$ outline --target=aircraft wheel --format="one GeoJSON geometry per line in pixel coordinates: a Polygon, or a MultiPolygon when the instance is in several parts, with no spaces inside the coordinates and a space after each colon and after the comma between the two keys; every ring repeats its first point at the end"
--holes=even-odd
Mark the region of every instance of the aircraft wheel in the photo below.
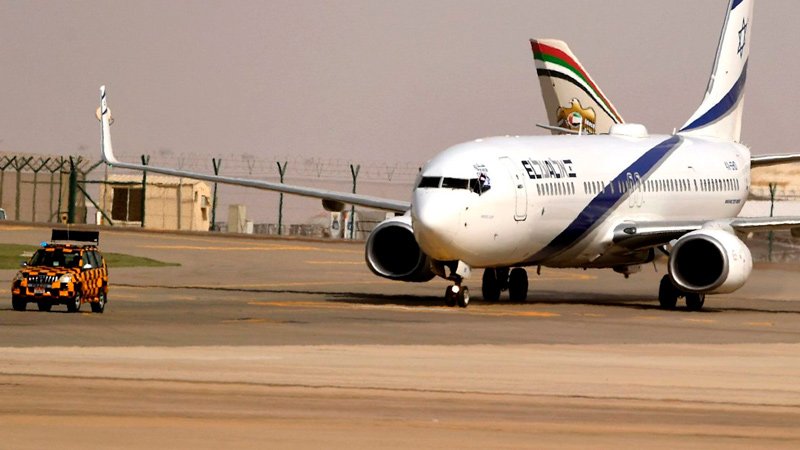
{"type": "Polygon", "coordinates": [[[454,291],[453,288],[456,286],[448,286],[446,289],[445,293],[445,297],[444,301],[446,306],[450,307],[454,307],[456,305],[457,301],[457,295],[454,291]]]}
{"type": "Polygon", "coordinates": [[[528,283],[528,278],[526,270],[522,268],[514,268],[510,273],[508,286],[510,301],[526,301],[527,297],[529,284],[528,283]]]}
{"type": "Polygon", "coordinates": [[[509,282],[509,268],[507,267],[495,268],[496,277],[499,288],[501,292],[508,290],[509,282]]]}
{"type": "Polygon", "coordinates": [[[686,304],[688,311],[697,311],[701,310],[704,304],[705,294],[693,293],[687,293],[685,297],[686,304]]]}
{"type": "Polygon", "coordinates": [[[12,308],[17,311],[25,311],[26,309],[27,303],[24,299],[12,296],[12,308]]]}
{"type": "Polygon", "coordinates": [[[501,292],[500,280],[498,278],[499,273],[498,269],[488,268],[484,270],[482,282],[482,291],[483,299],[490,302],[495,302],[499,300],[501,292]]]}
{"type": "Polygon", "coordinates": [[[456,295],[458,307],[465,308],[469,305],[470,299],[469,289],[466,286],[462,286],[459,291],[456,295]]]}
{"type": "Polygon", "coordinates": [[[44,301],[40,301],[36,303],[39,311],[47,312],[51,311],[52,306],[51,302],[44,301]]]}
{"type": "Polygon", "coordinates": [[[672,283],[669,275],[664,275],[661,280],[659,287],[659,292],[658,297],[661,308],[666,309],[674,309],[676,306],[679,293],[676,287],[672,283]]]}

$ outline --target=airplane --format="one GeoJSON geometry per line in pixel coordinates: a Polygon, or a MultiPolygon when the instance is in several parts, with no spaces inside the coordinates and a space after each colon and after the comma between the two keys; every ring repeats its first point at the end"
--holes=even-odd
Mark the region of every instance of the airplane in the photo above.
{"type": "Polygon", "coordinates": [[[111,117],[104,85],[100,90],[101,149],[103,161],[114,167],[244,186],[321,199],[327,210],[343,210],[345,203],[394,212],[398,215],[377,225],[365,245],[365,263],[374,274],[388,279],[409,282],[426,282],[437,276],[450,280],[444,295],[445,305],[467,307],[471,301],[466,282],[473,269],[484,268],[481,293],[486,301],[497,301],[506,289],[511,300],[526,301],[529,285],[526,267],[583,268],[610,268],[627,276],[653,260],[658,250],[668,255],[668,272],[660,281],[657,297],[662,308],[674,309],[681,297],[690,311],[702,309],[706,295],[734,292],[746,282],[752,270],[752,254],[735,233],[800,227],[800,217],[736,218],[748,196],[751,165],[799,161],[800,154],[752,157],[748,148],[739,143],[745,82],[750,46],[753,0],[730,0],[710,80],[699,108],[680,129],[671,135],[650,135],[642,124],[614,123],[606,134],[489,137],[455,145],[432,157],[420,171],[409,202],[257,180],[221,176],[122,162],[114,157],[110,132],[111,117]]]}
{"type": "MultiPolygon", "coordinates": [[[[538,127],[549,130],[554,134],[608,134],[613,125],[625,123],[621,115],[565,42],[557,39],[530,39],[530,41],[542,95],[548,116],[548,124],[537,124],[538,127]]],[[[797,162],[798,158],[792,154],[779,154],[775,155],[751,155],[751,168],[769,166],[797,162]]]]}
{"type": "Polygon", "coordinates": [[[530,39],[531,47],[547,115],[549,125],[538,124],[539,127],[550,130],[554,134],[607,134],[613,124],[625,123],[619,113],[564,41],[553,39],[530,39]]]}

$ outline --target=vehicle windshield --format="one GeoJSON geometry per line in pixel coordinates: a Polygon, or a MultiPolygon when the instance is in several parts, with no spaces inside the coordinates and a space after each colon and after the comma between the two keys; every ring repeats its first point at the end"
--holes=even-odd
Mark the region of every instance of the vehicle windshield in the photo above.
{"type": "Polygon", "coordinates": [[[79,267],[80,257],[79,252],[65,252],[60,249],[47,250],[45,249],[39,249],[33,256],[29,264],[31,266],[62,267],[72,268],[79,267]]]}

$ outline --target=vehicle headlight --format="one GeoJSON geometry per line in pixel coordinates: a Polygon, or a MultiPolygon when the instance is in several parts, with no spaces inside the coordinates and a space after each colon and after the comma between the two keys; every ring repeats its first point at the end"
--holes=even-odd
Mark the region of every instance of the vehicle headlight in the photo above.
{"type": "Polygon", "coordinates": [[[65,274],[60,277],[58,281],[63,284],[64,284],[72,282],[72,276],[68,274],[65,274]]]}

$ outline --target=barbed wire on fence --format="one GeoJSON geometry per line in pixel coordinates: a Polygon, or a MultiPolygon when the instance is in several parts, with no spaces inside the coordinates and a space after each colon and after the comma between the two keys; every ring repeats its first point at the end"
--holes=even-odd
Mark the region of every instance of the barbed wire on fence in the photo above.
{"type": "MultiPolygon", "coordinates": [[[[246,153],[222,156],[221,172],[228,176],[234,176],[276,179],[280,177],[276,166],[277,162],[288,163],[286,177],[296,179],[351,180],[350,164],[361,164],[359,180],[390,183],[395,181],[412,182],[416,177],[423,163],[415,161],[360,161],[338,158],[305,157],[294,155],[283,157],[265,158],[246,153]]],[[[183,170],[207,173],[213,173],[212,156],[181,153],[176,153],[166,150],[154,152],[150,164],[169,167],[177,167],[183,170]]],[[[128,160],[138,159],[139,155],[121,153],[121,159],[128,160]]]]}

